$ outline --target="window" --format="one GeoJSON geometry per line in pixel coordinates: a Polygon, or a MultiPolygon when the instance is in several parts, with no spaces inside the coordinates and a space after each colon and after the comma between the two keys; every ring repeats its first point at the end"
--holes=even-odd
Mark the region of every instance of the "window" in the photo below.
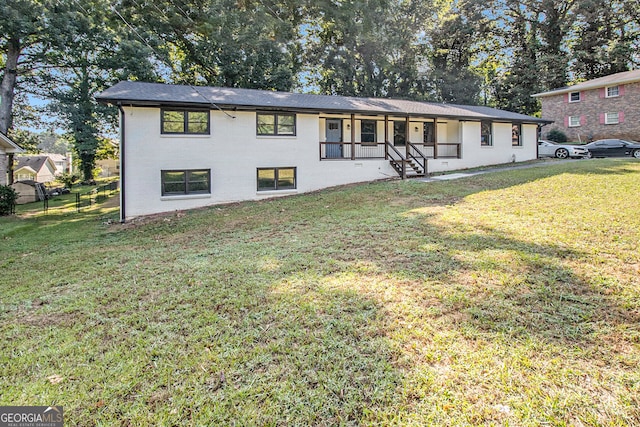
{"type": "Polygon", "coordinates": [[[294,136],[296,133],[296,118],[295,114],[287,113],[257,113],[257,135],[287,135],[294,136]]]}
{"type": "Polygon", "coordinates": [[[618,124],[619,122],[619,113],[615,112],[613,113],[605,113],[605,124],[618,124]]]}
{"type": "Polygon", "coordinates": [[[579,102],[581,99],[580,92],[571,92],[569,95],[569,102],[579,102]]]}
{"type": "Polygon", "coordinates": [[[426,144],[431,145],[435,145],[435,123],[433,122],[425,122],[423,128],[423,143],[426,144]]]}
{"type": "Polygon", "coordinates": [[[580,117],[578,116],[570,116],[568,122],[568,126],[571,127],[579,127],[581,124],[580,117]]]}
{"type": "Polygon", "coordinates": [[[259,168],[257,171],[257,190],[260,191],[279,190],[296,189],[296,167],[288,167],[286,168],[259,168]]]}
{"type": "Polygon", "coordinates": [[[210,169],[205,169],[201,170],[161,170],[162,196],[169,195],[205,194],[211,194],[210,175],[210,169]]]}
{"type": "Polygon", "coordinates": [[[522,146],[522,145],[521,124],[513,124],[512,127],[512,146],[522,146]]]}
{"type": "Polygon", "coordinates": [[[492,146],[492,123],[490,122],[483,122],[485,121],[481,122],[481,146],[492,146]]]}
{"type": "Polygon", "coordinates": [[[376,121],[372,120],[361,120],[361,142],[365,145],[376,145],[377,141],[376,132],[376,121]]]}
{"type": "Polygon", "coordinates": [[[161,115],[161,134],[210,134],[210,115],[208,110],[173,110],[163,109],[161,115]]]}
{"type": "Polygon", "coordinates": [[[613,86],[611,87],[607,87],[606,90],[606,96],[607,98],[612,97],[617,97],[620,95],[619,86],[613,86]]]}
{"type": "Polygon", "coordinates": [[[394,135],[393,133],[394,142],[394,146],[406,146],[406,121],[394,121],[393,123],[394,135]]]}

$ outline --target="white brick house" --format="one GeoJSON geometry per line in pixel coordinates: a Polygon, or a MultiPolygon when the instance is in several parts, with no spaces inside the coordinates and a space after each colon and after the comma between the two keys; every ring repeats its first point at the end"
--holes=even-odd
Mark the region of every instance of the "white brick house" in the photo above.
{"type": "Polygon", "coordinates": [[[400,100],[330,96],[228,88],[198,87],[132,82],[121,82],[96,97],[101,102],[116,105],[120,108],[121,219],[156,213],[245,200],[251,200],[307,192],[338,185],[397,177],[423,176],[428,173],[535,159],[537,155],[537,129],[545,120],[486,107],[450,105],[400,100]]]}

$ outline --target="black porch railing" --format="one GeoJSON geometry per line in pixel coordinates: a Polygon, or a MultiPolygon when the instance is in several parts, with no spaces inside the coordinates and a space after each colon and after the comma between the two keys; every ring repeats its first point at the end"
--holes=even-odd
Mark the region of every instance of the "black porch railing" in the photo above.
{"type": "MultiPolygon", "coordinates": [[[[348,160],[371,159],[388,159],[389,155],[384,142],[372,143],[366,143],[358,142],[354,143],[346,142],[320,142],[320,160],[348,160]]],[[[408,142],[406,146],[408,147],[407,157],[415,156],[428,159],[447,158],[461,158],[461,144],[457,143],[412,143],[408,142]]],[[[401,151],[405,151],[403,146],[401,151]]]]}

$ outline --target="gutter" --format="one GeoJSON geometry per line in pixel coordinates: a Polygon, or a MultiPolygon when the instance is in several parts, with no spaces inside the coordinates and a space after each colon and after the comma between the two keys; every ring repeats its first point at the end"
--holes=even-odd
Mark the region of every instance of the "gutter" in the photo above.
{"type": "Polygon", "coordinates": [[[126,171],[125,164],[125,158],[126,154],[125,145],[125,112],[120,102],[118,102],[117,106],[120,113],[120,222],[125,224],[126,216],[126,202],[125,193],[126,189],[125,180],[126,171]]]}

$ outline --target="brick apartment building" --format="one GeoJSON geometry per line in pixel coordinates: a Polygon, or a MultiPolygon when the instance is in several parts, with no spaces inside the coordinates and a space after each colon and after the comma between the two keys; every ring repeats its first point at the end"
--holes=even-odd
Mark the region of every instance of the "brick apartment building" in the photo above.
{"type": "Polygon", "coordinates": [[[541,136],[546,137],[549,131],[556,129],[565,133],[570,141],[588,141],[606,138],[616,138],[640,141],[640,70],[633,70],[587,81],[572,86],[532,95],[542,101],[542,119],[553,120],[553,124],[543,127],[541,136]]]}

